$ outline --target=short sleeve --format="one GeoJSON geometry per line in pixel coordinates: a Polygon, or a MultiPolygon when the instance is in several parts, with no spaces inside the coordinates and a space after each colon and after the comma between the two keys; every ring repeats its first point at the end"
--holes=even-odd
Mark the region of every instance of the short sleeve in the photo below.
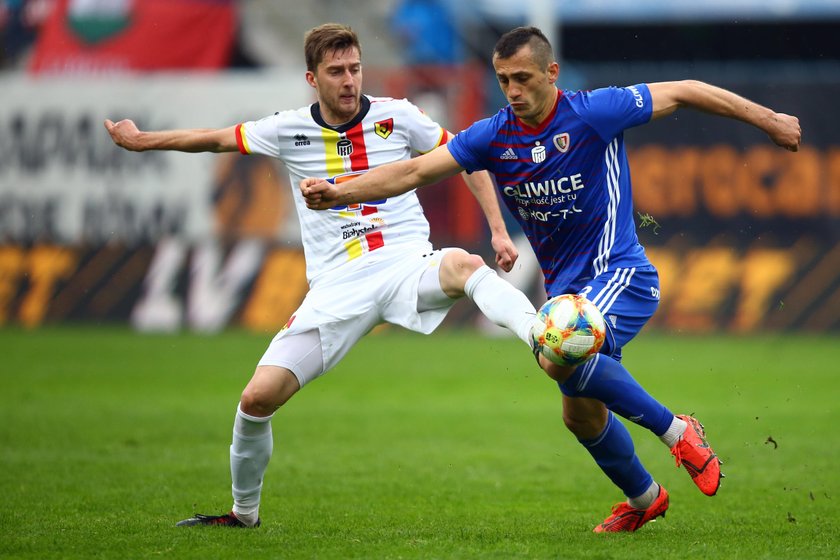
{"type": "Polygon", "coordinates": [[[447,145],[450,152],[459,165],[469,172],[487,169],[487,151],[492,139],[491,119],[484,119],[475,123],[452,138],[447,145]]]}
{"type": "Polygon", "coordinates": [[[247,121],[236,126],[236,138],[239,151],[243,154],[260,154],[275,157],[279,157],[280,153],[279,142],[279,114],[275,114],[256,121],[247,121]]]}
{"type": "Polygon", "coordinates": [[[429,152],[441,145],[446,143],[448,136],[446,130],[417,107],[408,101],[404,101],[406,118],[409,120],[408,128],[409,142],[411,149],[422,154],[429,152]]]}
{"type": "Polygon", "coordinates": [[[652,101],[648,87],[644,83],[631,86],[603,88],[581,93],[575,104],[580,117],[596,130],[603,140],[608,142],[626,129],[646,123],[650,120],[652,113],[652,101]]]}

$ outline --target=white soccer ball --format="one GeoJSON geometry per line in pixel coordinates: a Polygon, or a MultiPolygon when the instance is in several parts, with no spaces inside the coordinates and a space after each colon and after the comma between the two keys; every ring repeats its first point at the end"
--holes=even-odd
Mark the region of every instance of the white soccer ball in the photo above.
{"type": "Polygon", "coordinates": [[[574,366],[584,363],[600,350],[604,342],[606,334],[606,327],[604,319],[597,307],[585,297],[577,294],[566,294],[551,298],[538,310],[537,318],[545,325],[536,329],[531,333],[539,352],[555,364],[563,366],[574,366]]]}

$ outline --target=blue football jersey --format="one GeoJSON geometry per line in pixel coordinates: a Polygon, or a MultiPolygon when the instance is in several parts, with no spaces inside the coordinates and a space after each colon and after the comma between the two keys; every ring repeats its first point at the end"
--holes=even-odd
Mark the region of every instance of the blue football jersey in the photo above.
{"type": "Polygon", "coordinates": [[[633,214],[630,173],[624,145],[623,130],[649,121],[652,114],[652,103],[647,85],[639,84],[623,88],[613,87],[581,92],[560,91],[553,111],[539,128],[533,128],[520,121],[508,105],[493,117],[479,121],[457,135],[448,144],[449,150],[460,165],[468,171],[487,170],[495,176],[502,200],[517,220],[530,241],[543,270],[549,295],[578,291],[591,279],[620,267],[638,267],[651,266],[637,237],[633,214]]]}

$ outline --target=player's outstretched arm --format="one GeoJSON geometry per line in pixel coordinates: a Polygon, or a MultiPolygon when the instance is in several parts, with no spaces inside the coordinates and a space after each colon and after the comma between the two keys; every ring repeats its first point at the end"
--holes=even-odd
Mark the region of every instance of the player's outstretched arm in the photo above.
{"type": "Polygon", "coordinates": [[[664,82],[648,84],[653,104],[653,120],[670,114],[680,107],[688,107],[709,113],[739,120],[755,126],[767,133],[775,144],[790,151],[797,151],[801,141],[801,128],[797,117],[777,112],[749,100],[730,91],[695,80],[682,80],[684,81],[664,82]]]}
{"type": "Polygon", "coordinates": [[[478,202],[484,214],[491,233],[491,244],[495,252],[495,263],[503,270],[509,273],[518,258],[518,250],[509,235],[500,209],[498,199],[495,192],[495,187],[488,172],[484,171],[477,171],[470,174],[462,171],[461,175],[471,192],[478,202]]]}
{"type": "Polygon", "coordinates": [[[463,170],[444,145],[428,153],[412,159],[382,165],[338,186],[318,178],[307,178],[301,181],[299,187],[309,209],[324,210],[339,205],[345,205],[384,199],[402,194],[414,189],[440,180],[446,177],[454,175],[463,170]]]}
{"type": "Polygon", "coordinates": [[[116,145],[131,151],[170,150],[194,153],[203,152],[230,152],[238,150],[234,126],[223,129],[182,129],[162,131],[140,131],[132,120],[126,119],[116,122],[106,119],[104,125],[116,145]]]}

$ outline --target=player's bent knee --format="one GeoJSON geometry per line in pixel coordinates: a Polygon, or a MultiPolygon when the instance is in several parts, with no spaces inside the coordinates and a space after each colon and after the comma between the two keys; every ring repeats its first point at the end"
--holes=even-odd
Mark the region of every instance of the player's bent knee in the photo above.
{"type": "Polygon", "coordinates": [[[561,366],[553,363],[544,356],[540,355],[538,358],[540,366],[551,379],[559,383],[565,382],[575,370],[575,366],[561,366]]]}
{"type": "Polygon", "coordinates": [[[466,279],[476,270],[485,264],[484,260],[478,255],[472,254],[460,248],[452,248],[446,251],[441,264],[442,269],[451,273],[459,275],[466,279]]]}
{"type": "Polygon", "coordinates": [[[563,416],[564,424],[568,430],[574,434],[578,439],[592,439],[597,437],[603,430],[604,423],[595,418],[588,418],[570,417],[565,414],[563,416]]]}
{"type": "Polygon", "coordinates": [[[464,295],[464,289],[467,281],[473,273],[485,264],[483,258],[478,255],[471,254],[464,250],[459,248],[452,248],[447,251],[442,260],[439,273],[440,277],[441,287],[448,296],[453,297],[460,297],[464,295]]]}
{"type": "Polygon", "coordinates": [[[486,264],[484,260],[481,256],[474,254],[467,253],[464,259],[463,265],[462,265],[467,277],[486,264]]]}
{"type": "Polygon", "coordinates": [[[592,439],[598,437],[603,431],[607,423],[608,415],[608,411],[604,405],[598,401],[590,399],[574,399],[564,398],[563,419],[564,424],[578,439],[592,439]]]}
{"type": "Polygon", "coordinates": [[[441,290],[450,298],[458,298],[464,296],[464,287],[469,274],[465,274],[464,264],[469,254],[463,250],[456,247],[445,252],[438,268],[438,278],[441,290]]]}
{"type": "Polygon", "coordinates": [[[277,409],[288,401],[300,388],[300,384],[292,372],[285,368],[273,366],[259,366],[251,380],[243,391],[240,400],[240,409],[247,414],[255,416],[268,416],[274,413],[277,409]]]}

